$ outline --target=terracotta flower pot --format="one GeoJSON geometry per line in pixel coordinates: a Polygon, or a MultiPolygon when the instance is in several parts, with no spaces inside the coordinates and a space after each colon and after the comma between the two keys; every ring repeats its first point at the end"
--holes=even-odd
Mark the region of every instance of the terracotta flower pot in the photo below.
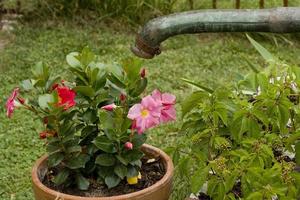
{"type": "Polygon", "coordinates": [[[85,197],[75,196],[58,192],[49,188],[44,185],[41,181],[47,170],[47,165],[46,163],[47,159],[47,155],[45,155],[38,160],[33,167],[32,176],[33,188],[36,200],[168,200],[171,192],[173,172],[174,170],[173,164],[169,156],[161,150],[150,145],[144,144],[141,149],[145,154],[151,157],[160,157],[166,169],[166,173],[161,180],[160,180],[153,185],[149,187],[139,191],[127,194],[109,197],[85,197]]]}

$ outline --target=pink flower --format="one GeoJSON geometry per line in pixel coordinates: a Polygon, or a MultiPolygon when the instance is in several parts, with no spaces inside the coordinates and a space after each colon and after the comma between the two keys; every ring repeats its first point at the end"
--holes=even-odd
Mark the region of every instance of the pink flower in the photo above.
{"type": "Polygon", "coordinates": [[[176,97],[173,95],[168,93],[164,93],[162,94],[159,90],[155,90],[152,92],[152,96],[154,100],[162,104],[161,114],[160,121],[163,122],[167,122],[176,120],[176,111],[174,105],[176,102],[176,97]]]}
{"type": "Polygon", "coordinates": [[[106,111],[111,111],[116,108],[116,106],[113,102],[113,104],[106,105],[101,107],[101,109],[108,110],[106,111]]]}
{"type": "Polygon", "coordinates": [[[76,105],[75,99],[76,93],[71,89],[65,86],[58,86],[55,88],[58,94],[58,101],[57,106],[58,106],[65,108],[63,109],[66,110],[76,105]]]}
{"type": "Polygon", "coordinates": [[[126,142],[124,145],[125,149],[130,150],[134,149],[133,148],[133,144],[130,142],[126,142]]]}
{"type": "Polygon", "coordinates": [[[11,117],[15,108],[15,100],[17,97],[19,93],[19,88],[15,88],[12,93],[10,97],[8,99],[6,103],[6,107],[7,111],[6,114],[8,118],[12,118],[11,117]]]}
{"type": "Polygon", "coordinates": [[[142,133],[146,130],[159,124],[159,120],[161,113],[161,108],[160,103],[157,102],[149,95],[142,99],[142,101],[140,104],[136,104],[129,109],[128,115],[127,117],[135,121],[135,127],[140,135],[142,133]]]}

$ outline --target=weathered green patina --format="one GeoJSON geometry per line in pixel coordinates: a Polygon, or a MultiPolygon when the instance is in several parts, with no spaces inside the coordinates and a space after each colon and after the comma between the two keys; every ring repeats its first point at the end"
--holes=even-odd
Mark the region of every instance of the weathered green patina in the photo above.
{"type": "Polygon", "coordinates": [[[132,48],[133,53],[138,56],[144,58],[152,58],[156,55],[161,54],[160,45],[162,42],[170,37],[181,34],[187,34],[207,32],[260,32],[285,33],[300,32],[300,8],[294,8],[291,7],[287,8],[263,9],[263,10],[254,9],[232,10],[205,10],[184,12],[156,18],[150,21],[145,25],[137,36],[135,45],[132,48]]]}

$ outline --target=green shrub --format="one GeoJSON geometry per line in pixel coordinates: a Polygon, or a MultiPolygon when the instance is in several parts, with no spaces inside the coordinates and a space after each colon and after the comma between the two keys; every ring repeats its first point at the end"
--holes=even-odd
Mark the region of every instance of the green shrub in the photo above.
{"type": "Polygon", "coordinates": [[[208,196],[214,200],[229,199],[251,199],[255,200],[264,199],[297,199],[300,195],[300,175],[297,169],[300,164],[300,124],[299,99],[300,69],[296,66],[289,66],[281,62],[255,41],[249,37],[251,42],[260,53],[269,63],[267,68],[261,70],[252,65],[253,72],[245,76],[240,75],[235,83],[210,89],[197,83],[185,80],[197,88],[182,104],[182,110],[184,121],[182,128],[182,137],[178,145],[169,149],[173,153],[173,157],[179,173],[190,186],[190,191],[201,196],[208,196]]]}

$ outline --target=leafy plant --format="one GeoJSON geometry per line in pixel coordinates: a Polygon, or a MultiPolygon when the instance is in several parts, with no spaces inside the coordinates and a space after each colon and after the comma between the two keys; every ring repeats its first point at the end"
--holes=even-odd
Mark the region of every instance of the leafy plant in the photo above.
{"type": "Polygon", "coordinates": [[[183,141],[177,147],[173,148],[173,157],[177,160],[177,169],[182,176],[189,177],[187,181],[193,193],[216,200],[221,199],[298,199],[300,195],[298,164],[300,166],[299,135],[300,125],[299,100],[300,69],[296,66],[289,66],[281,62],[263,47],[248,36],[249,40],[268,62],[268,67],[262,70],[255,69],[249,74],[242,76],[233,84],[217,87],[212,89],[197,83],[188,80],[184,80],[197,88],[182,104],[182,111],[184,119],[181,132],[183,141]]]}
{"type": "Polygon", "coordinates": [[[15,108],[24,108],[35,113],[37,118],[42,121],[44,129],[40,134],[40,139],[46,139],[46,145],[48,156],[48,167],[55,172],[50,176],[53,183],[66,187],[76,184],[80,190],[87,190],[89,186],[89,178],[94,177],[111,188],[116,186],[125,178],[129,184],[136,184],[140,175],[140,171],[142,164],[141,159],[144,155],[140,148],[146,141],[145,131],[161,123],[175,119],[175,96],[155,90],[152,95],[140,98],[147,85],[147,79],[141,61],[130,58],[123,61],[122,65],[116,64],[105,64],[98,62],[97,56],[86,47],[80,53],[76,52],[70,53],[66,58],[73,80],[68,81],[62,80],[60,76],[54,77],[50,76],[49,67],[41,62],[36,64],[32,69],[33,77],[22,82],[22,88],[16,88],[8,99],[6,105],[8,117],[12,117],[15,108]]]}

